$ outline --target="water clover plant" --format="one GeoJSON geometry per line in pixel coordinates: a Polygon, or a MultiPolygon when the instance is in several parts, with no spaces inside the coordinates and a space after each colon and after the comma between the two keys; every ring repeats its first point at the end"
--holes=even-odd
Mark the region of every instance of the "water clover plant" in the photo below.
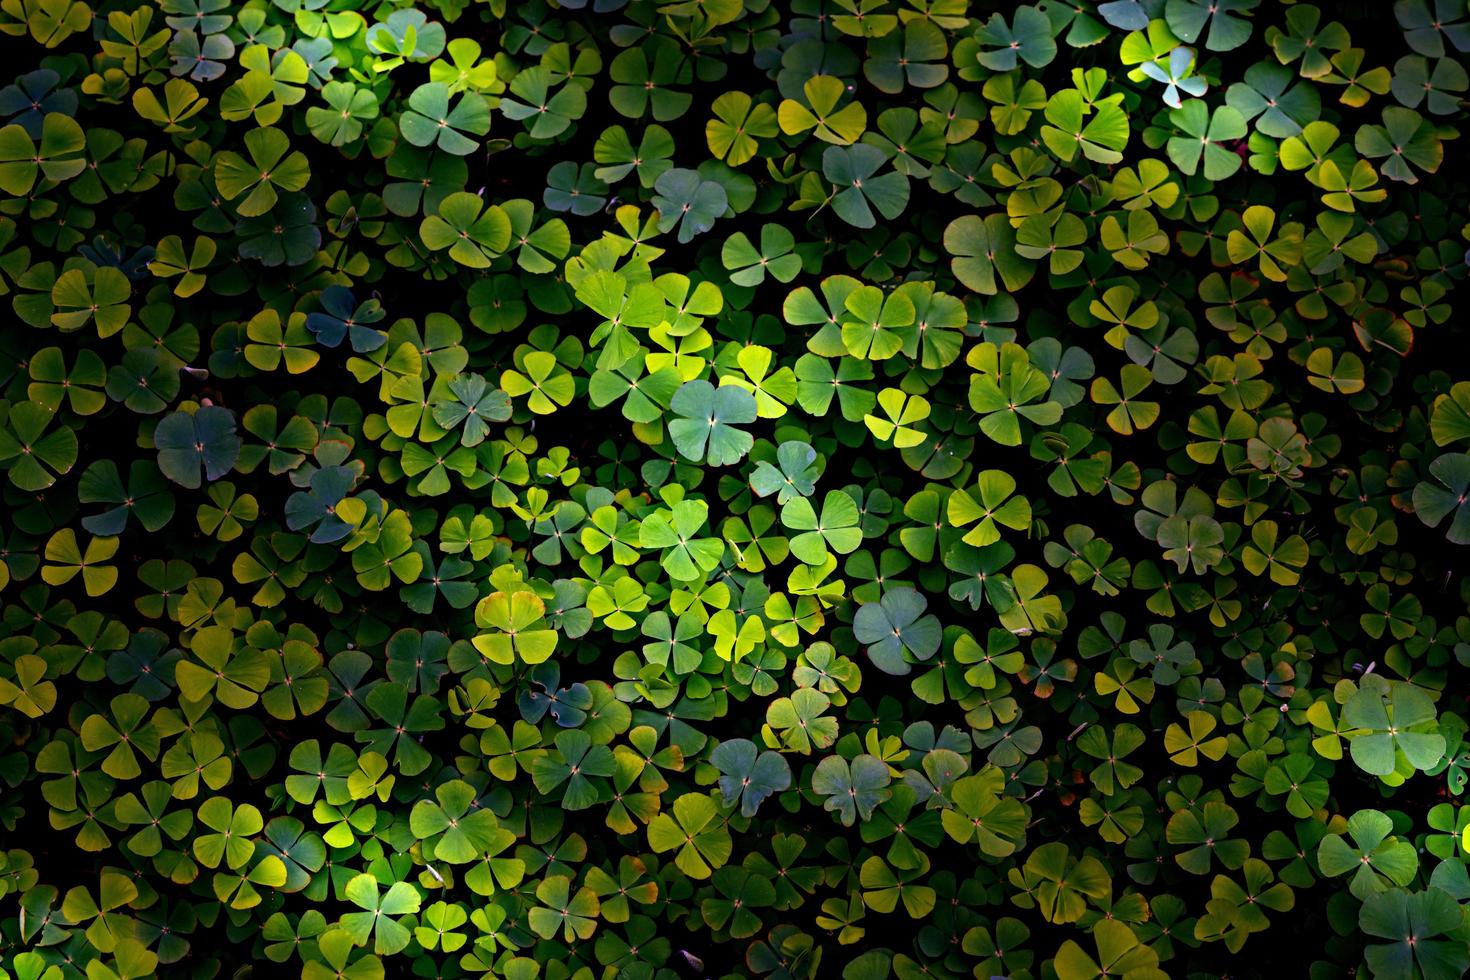
{"type": "Polygon", "coordinates": [[[1470,90],[1467,0],[706,0],[0,0],[0,306],[0,979],[468,977],[556,980],[1284,977],[1449,980],[1470,974],[1470,565],[1470,376],[1462,302],[1470,234],[1462,134],[1470,90]]]}

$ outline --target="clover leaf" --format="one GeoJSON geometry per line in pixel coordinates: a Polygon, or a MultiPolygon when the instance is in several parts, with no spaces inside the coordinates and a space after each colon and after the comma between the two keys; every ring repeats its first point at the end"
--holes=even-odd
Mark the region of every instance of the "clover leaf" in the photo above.
{"type": "Polygon", "coordinates": [[[901,676],[910,672],[911,666],[905,654],[911,654],[918,660],[927,660],[938,651],[942,639],[940,621],[933,615],[925,615],[927,600],[916,590],[907,587],[888,590],[879,601],[866,603],[859,608],[853,622],[853,630],[858,642],[865,644],[870,659],[886,673],[901,676]]]}
{"type": "Polygon", "coordinates": [[[722,741],[711,753],[710,761],[721,773],[719,782],[722,796],[729,803],[740,802],[742,815],[753,818],[761,803],[772,794],[786,790],[791,784],[791,771],[785,760],[779,753],[771,751],[759,751],[754,743],[747,739],[740,738],[722,741]]]}
{"type": "Polygon", "coordinates": [[[703,380],[686,381],[674,394],[670,406],[677,417],[668,423],[669,433],[679,453],[686,458],[695,461],[703,460],[713,466],[731,465],[737,462],[749,452],[754,443],[753,436],[735,427],[755,421],[757,415],[756,398],[738,386],[714,386],[703,380]]]}

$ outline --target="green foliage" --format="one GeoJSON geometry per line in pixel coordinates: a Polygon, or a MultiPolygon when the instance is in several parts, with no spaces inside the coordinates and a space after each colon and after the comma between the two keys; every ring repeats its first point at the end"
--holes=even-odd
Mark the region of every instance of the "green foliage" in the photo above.
{"type": "Polygon", "coordinates": [[[1458,126],[1466,120],[1470,15],[1463,0],[1329,5],[1294,0],[1084,0],[972,5],[960,0],[561,0],[0,1],[0,38],[17,73],[0,88],[0,641],[0,976],[47,980],[266,975],[336,978],[1010,977],[1073,980],[1222,976],[1449,979],[1470,973],[1470,756],[1463,694],[1470,663],[1470,395],[1458,303],[1470,237],[1458,126]]]}

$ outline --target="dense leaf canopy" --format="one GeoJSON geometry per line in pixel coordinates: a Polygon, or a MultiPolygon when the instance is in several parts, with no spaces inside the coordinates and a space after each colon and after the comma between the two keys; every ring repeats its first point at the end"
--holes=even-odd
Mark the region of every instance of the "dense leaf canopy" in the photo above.
{"type": "Polygon", "coordinates": [[[0,0],[0,396],[0,979],[464,977],[550,980],[1287,977],[1452,980],[1470,971],[1470,573],[1470,333],[1454,312],[1470,239],[1460,133],[1470,89],[1467,0],[388,0],[0,0]]]}

